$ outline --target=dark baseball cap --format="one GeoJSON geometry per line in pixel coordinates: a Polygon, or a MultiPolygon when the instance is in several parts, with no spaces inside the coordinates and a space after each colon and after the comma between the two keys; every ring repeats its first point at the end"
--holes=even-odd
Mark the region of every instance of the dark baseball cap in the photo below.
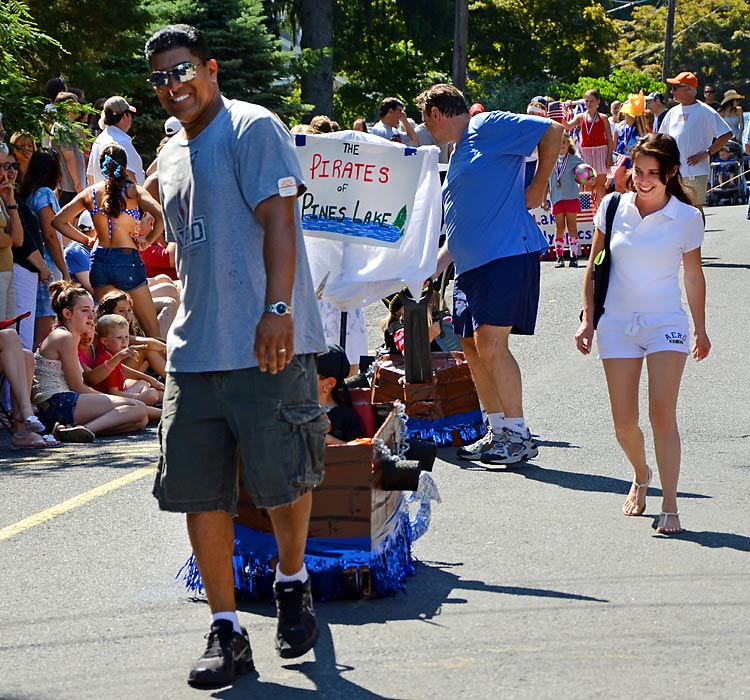
{"type": "Polygon", "coordinates": [[[646,96],[646,101],[654,100],[658,100],[663,103],[665,102],[665,98],[662,92],[653,92],[646,96]]]}
{"type": "Polygon", "coordinates": [[[350,364],[343,348],[337,345],[329,345],[326,352],[318,355],[317,362],[317,373],[323,378],[333,377],[337,380],[337,384],[343,384],[350,371],[350,364]]]}

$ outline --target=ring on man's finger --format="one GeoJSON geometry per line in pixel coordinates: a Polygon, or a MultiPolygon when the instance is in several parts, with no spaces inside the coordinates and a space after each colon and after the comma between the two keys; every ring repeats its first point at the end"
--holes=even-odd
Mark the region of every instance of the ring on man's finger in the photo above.
{"type": "Polygon", "coordinates": [[[286,348],[279,348],[278,351],[278,353],[282,354],[287,352],[286,348]]]}

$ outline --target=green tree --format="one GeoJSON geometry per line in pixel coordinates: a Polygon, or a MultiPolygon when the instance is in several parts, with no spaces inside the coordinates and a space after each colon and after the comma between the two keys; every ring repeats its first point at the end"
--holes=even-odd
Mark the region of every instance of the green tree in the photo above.
{"type": "Polygon", "coordinates": [[[580,99],[588,89],[597,89],[603,100],[608,103],[614,100],[627,100],[630,94],[636,94],[641,90],[646,94],[656,91],[666,94],[666,85],[647,74],[640,71],[616,69],[609,74],[601,78],[585,77],[579,78],[576,82],[567,84],[559,84],[556,88],[555,95],[564,100],[580,99]]]}
{"type": "Polygon", "coordinates": [[[69,87],[80,87],[91,101],[114,94],[132,95],[135,84],[145,78],[145,67],[140,57],[143,45],[143,36],[151,17],[146,7],[140,2],[115,3],[98,0],[28,0],[30,11],[42,30],[56,40],[56,44],[42,47],[38,55],[38,60],[46,66],[46,72],[39,75],[36,87],[41,95],[44,82],[50,77],[63,76],[69,87]]]}
{"type": "MultiPolygon", "coordinates": [[[[700,80],[718,83],[722,88],[746,86],[750,67],[750,17],[746,0],[681,0],[677,5],[672,56],[673,74],[686,69],[694,72],[700,80]]],[[[666,6],[657,7],[645,5],[632,9],[632,20],[620,22],[623,33],[619,48],[619,65],[623,68],[642,71],[654,78],[660,77],[664,50],[664,30],[666,19],[666,6]]]]}
{"type": "Polygon", "coordinates": [[[25,130],[38,136],[41,132],[40,115],[44,102],[41,98],[33,96],[32,88],[35,78],[45,68],[38,56],[46,50],[59,49],[59,44],[39,28],[30,13],[27,5],[19,0],[8,0],[0,8],[0,110],[3,114],[5,128],[11,130],[25,130]]]}
{"type": "MultiPolygon", "coordinates": [[[[334,115],[344,125],[348,125],[359,116],[377,120],[376,109],[383,97],[390,96],[400,97],[406,103],[411,116],[418,116],[412,105],[415,95],[429,84],[448,81],[451,71],[450,51],[441,50],[441,35],[429,38],[423,30],[410,33],[406,11],[411,4],[406,2],[390,3],[368,0],[349,0],[337,3],[334,21],[334,73],[344,84],[334,93],[334,115]]],[[[426,9],[423,18],[431,17],[430,11],[438,13],[444,2],[436,0],[433,10],[426,9]]],[[[448,22],[452,28],[452,14],[448,22]]]]}
{"type": "Polygon", "coordinates": [[[268,107],[283,116],[295,115],[305,110],[295,93],[291,68],[291,53],[281,51],[279,41],[269,31],[265,23],[266,18],[261,0],[159,0],[152,2],[146,1],[153,16],[160,21],[151,28],[156,29],[172,23],[186,23],[197,27],[203,31],[215,57],[219,64],[219,80],[223,94],[230,98],[246,100],[268,107]]]}
{"type": "Polygon", "coordinates": [[[469,19],[469,73],[480,80],[499,74],[505,78],[526,80],[543,76],[567,81],[574,80],[581,76],[595,76],[607,73],[617,44],[618,30],[616,23],[608,17],[602,5],[594,0],[478,0],[472,4],[469,19]]]}

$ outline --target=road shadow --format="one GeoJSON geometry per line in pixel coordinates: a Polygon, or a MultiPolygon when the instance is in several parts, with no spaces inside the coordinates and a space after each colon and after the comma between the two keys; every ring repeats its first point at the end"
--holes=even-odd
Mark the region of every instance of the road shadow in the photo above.
{"type": "MultiPolygon", "coordinates": [[[[379,695],[347,680],[344,675],[355,668],[337,663],[330,625],[374,625],[399,620],[418,620],[430,625],[440,625],[440,615],[446,605],[464,605],[469,602],[460,592],[471,591],[508,596],[519,596],[575,602],[606,603],[610,601],[573,592],[530,587],[497,585],[474,579],[462,579],[458,572],[463,563],[423,561],[415,563],[416,573],[407,583],[407,590],[392,597],[367,600],[337,601],[315,604],[322,636],[313,651],[315,661],[301,661],[288,664],[284,668],[302,673],[316,686],[314,690],[290,688],[276,683],[264,683],[261,675],[238,678],[232,687],[215,692],[212,697],[228,700],[257,696],[272,699],[281,698],[295,700],[312,697],[313,692],[323,697],[339,697],[354,700],[400,700],[396,697],[379,695]]],[[[240,610],[272,618],[276,616],[273,604],[244,602],[237,606],[240,610]]]]}
{"type": "MultiPolygon", "coordinates": [[[[485,465],[480,462],[473,462],[460,459],[454,456],[450,459],[443,458],[444,461],[454,465],[465,471],[483,471],[501,473],[516,474],[524,478],[576,491],[621,494],[626,495],[631,487],[631,481],[603,475],[576,472],[568,470],[555,470],[543,467],[531,461],[522,462],[514,465],[485,465]]],[[[692,499],[705,499],[713,496],[686,492],[678,492],[678,497],[692,499]]],[[[661,488],[651,486],[648,490],[648,496],[662,496],[661,488]]]]}
{"type": "MultiPolygon", "coordinates": [[[[706,548],[715,549],[720,549],[724,548],[742,552],[750,552],[750,537],[743,535],[732,533],[709,531],[692,531],[687,529],[678,535],[663,535],[659,533],[655,533],[654,537],[658,539],[683,541],[692,542],[706,548]]],[[[652,529],[656,530],[658,524],[659,516],[653,515],[652,529]]]]}
{"type": "Polygon", "coordinates": [[[250,697],[258,697],[267,700],[299,700],[311,698],[340,698],[348,700],[402,700],[397,697],[378,694],[349,681],[344,675],[348,672],[355,671],[354,667],[337,663],[333,639],[328,625],[324,623],[320,625],[320,637],[315,648],[303,658],[314,657],[314,660],[302,660],[283,663],[283,668],[290,671],[296,671],[304,675],[315,687],[311,689],[295,688],[274,682],[265,682],[260,672],[237,678],[231,687],[212,693],[211,697],[227,700],[245,700],[250,697]]]}
{"type": "MultiPolygon", "coordinates": [[[[573,592],[491,584],[478,580],[463,579],[454,571],[464,564],[418,560],[415,564],[415,574],[407,580],[405,591],[389,597],[366,599],[329,601],[316,604],[316,611],[321,622],[339,625],[361,625],[384,624],[391,621],[416,620],[431,621],[439,617],[444,605],[464,604],[468,601],[462,597],[455,597],[454,592],[464,590],[505,595],[550,598],[588,602],[607,603],[607,600],[589,597],[573,592]]],[[[238,610],[272,618],[276,617],[275,608],[271,602],[238,601],[238,610]]]]}
{"type": "Polygon", "coordinates": [[[158,435],[156,426],[150,426],[146,429],[133,434],[97,438],[94,443],[86,444],[66,443],[62,447],[33,450],[16,450],[11,448],[10,435],[5,431],[0,430],[0,476],[6,475],[24,479],[29,478],[45,478],[72,469],[105,467],[115,469],[129,470],[155,464],[159,453],[158,435]]]}

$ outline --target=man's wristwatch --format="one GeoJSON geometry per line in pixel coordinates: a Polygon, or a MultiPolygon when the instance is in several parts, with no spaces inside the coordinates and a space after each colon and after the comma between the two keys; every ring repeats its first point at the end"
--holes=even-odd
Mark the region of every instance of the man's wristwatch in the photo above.
{"type": "Polygon", "coordinates": [[[266,305],[264,309],[264,313],[269,313],[280,316],[289,315],[291,314],[291,306],[286,303],[282,301],[279,301],[274,303],[266,305]]]}

